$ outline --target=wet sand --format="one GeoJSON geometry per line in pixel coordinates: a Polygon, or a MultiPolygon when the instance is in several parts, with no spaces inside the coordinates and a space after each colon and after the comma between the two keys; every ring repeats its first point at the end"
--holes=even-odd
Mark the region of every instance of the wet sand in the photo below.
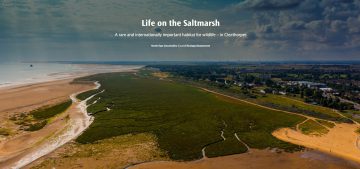
{"type": "Polygon", "coordinates": [[[39,151],[43,151],[41,146],[48,145],[48,141],[54,138],[67,129],[70,120],[79,118],[80,111],[76,109],[77,104],[73,103],[67,111],[54,118],[51,122],[42,129],[37,131],[31,132],[23,131],[16,129],[15,126],[8,125],[12,123],[7,119],[12,115],[21,112],[30,111],[43,106],[49,105],[70,99],[69,96],[74,93],[83,92],[94,88],[95,85],[91,83],[85,84],[71,84],[72,79],[67,80],[63,80],[19,87],[8,89],[2,92],[0,98],[1,115],[2,121],[8,123],[1,126],[11,129],[16,133],[6,138],[0,142],[0,168],[8,168],[17,163],[22,163],[25,161],[21,161],[26,155],[31,154],[35,157],[34,152],[39,151]],[[66,118],[68,115],[69,119],[66,118]]]}
{"type": "Polygon", "coordinates": [[[36,84],[27,85],[18,87],[10,88],[0,88],[0,120],[3,121],[3,118],[7,118],[14,113],[25,112],[30,111],[43,106],[58,103],[62,101],[68,100],[70,95],[80,91],[85,90],[92,86],[81,84],[69,84],[74,79],[68,79],[62,80],[55,81],[36,84]]]}
{"type": "MultiPolygon", "coordinates": [[[[52,151],[75,138],[91,124],[91,117],[87,115],[85,102],[76,100],[75,95],[92,89],[97,86],[93,82],[77,84],[72,82],[74,78],[81,76],[79,74],[65,79],[42,83],[21,85],[0,88],[0,127],[12,132],[9,136],[0,136],[0,168],[18,168],[23,166],[52,151]],[[46,106],[50,106],[71,99],[73,100],[73,104],[64,112],[59,115],[54,117],[45,127],[37,131],[30,132],[22,130],[9,118],[14,115],[33,110],[46,106]]],[[[129,72],[136,71],[137,67],[128,66],[118,69],[101,70],[101,73],[108,72],[129,72]]],[[[88,75],[91,73],[85,73],[84,75],[88,75]]]]}
{"type": "Polygon", "coordinates": [[[265,150],[258,150],[252,149],[250,153],[246,153],[242,154],[212,158],[208,158],[190,162],[169,162],[167,161],[151,162],[140,164],[133,166],[127,168],[130,169],[220,169],[224,168],[229,169],[298,169],[353,169],[360,168],[359,164],[314,151],[308,151],[292,153],[276,153],[275,151],[265,150]]]}

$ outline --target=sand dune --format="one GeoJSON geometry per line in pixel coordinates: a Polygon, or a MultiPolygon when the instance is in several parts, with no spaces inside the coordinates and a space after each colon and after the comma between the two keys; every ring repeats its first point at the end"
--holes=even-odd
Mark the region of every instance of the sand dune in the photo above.
{"type": "Polygon", "coordinates": [[[334,154],[341,157],[360,162],[360,150],[357,145],[359,144],[359,134],[355,132],[358,128],[358,125],[354,124],[337,124],[334,128],[330,129],[328,133],[321,136],[312,136],[303,134],[300,132],[289,128],[285,128],[277,130],[273,133],[274,136],[281,140],[293,143],[324,152],[334,154]]]}

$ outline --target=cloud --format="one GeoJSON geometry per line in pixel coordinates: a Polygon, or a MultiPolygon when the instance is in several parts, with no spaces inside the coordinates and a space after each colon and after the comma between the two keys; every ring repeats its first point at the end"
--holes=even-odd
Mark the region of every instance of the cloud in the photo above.
{"type": "Polygon", "coordinates": [[[69,59],[78,58],[118,60],[124,59],[167,60],[197,59],[202,60],[211,59],[220,60],[224,57],[234,60],[248,58],[261,58],[270,59],[287,56],[291,59],[302,58],[329,57],[336,54],[345,53],[349,57],[358,57],[360,53],[360,0],[226,0],[222,1],[168,0],[110,0],[106,1],[92,0],[83,1],[73,0],[54,1],[50,0],[22,1],[4,0],[0,2],[0,60],[6,57],[34,58],[59,59],[69,59]],[[200,20],[219,19],[222,26],[215,28],[175,28],[161,27],[162,32],[214,32],[247,33],[249,37],[236,39],[207,38],[166,40],[162,39],[120,40],[113,39],[112,35],[116,32],[154,32],[154,28],[145,28],[140,26],[141,19],[150,19],[158,20],[178,19],[179,20],[192,18],[200,20]],[[190,43],[205,44],[210,43],[213,47],[209,49],[192,49],[161,50],[146,48],[151,43],[190,43]]]}
{"type": "Polygon", "coordinates": [[[345,50],[360,51],[360,45],[359,41],[360,37],[360,0],[301,0],[302,1],[294,0],[252,0],[247,0],[239,3],[237,7],[248,9],[256,9],[257,11],[253,13],[255,32],[257,39],[251,43],[255,46],[261,46],[270,49],[293,49],[299,51],[305,50],[309,51],[314,50],[345,50]]]}
{"type": "Polygon", "coordinates": [[[287,9],[291,9],[296,7],[299,6],[299,5],[302,0],[246,0],[238,4],[238,8],[244,9],[263,10],[272,10],[287,9]]]}
{"type": "MultiPolygon", "coordinates": [[[[73,0],[54,1],[50,0],[23,1],[13,0],[5,0],[0,2],[0,60],[6,58],[10,59],[15,57],[30,60],[43,60],[90,59],[95,58],[113,60],[132,59],[130,58],[149,60],[164,60],[168,59],[181,60],[175,57],[180,56],[185,58],[195,56],[194,52],[179,49],[177,53],[170,55],[171,51],[163,50],[163,54],[156,54],[155,49],[149,49],[149,43],[174,43],[174,41],[163,39],[155,39],[147,38],[134,40],[114,39],[114,32],[125,33],[143,33],[154,32],[154,29],[149,27],[141,27],[141,19],[164,20],[175,19],[179,20],[193,18],[200,20],[205,20],[214,19],[218,17],[212,10],[198,9],[194,9],[188,5],[182,5],[174,1],[162,0],[149,0],[145,1],[141,0],[110,0],[106,1],[92,0],[83,1],[73,0]]],[[[169,28],[163,27],[161,32],[185,32],[189,31],[208,32],[207,28],[169,28]]],[[[194,40],[182,39],[178,39],[175,43],[194,43],[194,40]]],[[[214,40],[196,39],[196,43],[212,43],[214,40]]]]}
{"type": "Polygon", "coordinates": [[[288,30],[303,30],[305,27],[305,22],[301,21],[291,21],[287,23],[282,26],[281,29],[285,31],[288,30]]]}

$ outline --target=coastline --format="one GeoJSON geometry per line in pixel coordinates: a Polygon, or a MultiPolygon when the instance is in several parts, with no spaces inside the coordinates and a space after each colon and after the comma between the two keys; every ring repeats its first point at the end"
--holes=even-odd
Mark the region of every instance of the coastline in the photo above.
{"type": "Polygon", "coordinates": [[[61,80],[14,87],[9,89],[1,89],[3,90],[7,90],[8,93],[2,93],[2,99],[0,95],[0,100],[12,97],[15,99],[13,105],[8,102],[2,103],[7,105],[6,109],[1,111],[1,118],[4,123],[4,120],[7,124],[2,124],[2,126],[10,130],[14,133],[0,141],[0,168],[20,168],[34,159],[31,158],[39,156],[35,154],[46,155],[43,153],[49,153],[48,148],[51,143],[57,140],[57,137],[66,132],[69,128],[70,120],[66,120],[66,116],[70,115],[71,113],[76,112],[74,108],[78,105],[73,102],[71,106],[66,111],[55,117],[50,124],[48,124],[43,128],[37,131],[29,132],[20,130],[16,125],[12,124],[8,117],[23,112],[27,112],[46,106],[50,106],[69,99],[69,94],[76,92],[84,92],[93,89],[95,86],[90,84],[74,85],[69,84],[74,79],[68,79],[66,80],[61,80]],[[29,99],[22,99],[21,96],[30,97],[29,99]],[[61,91],[57,93],[48,91],[59,90],[61,91]],[[40,97],[40,99],[31,98],[30,96],[36,97],[40,97]],[[43,96],[48,93],[47,97],[43,96]]]}
{"type": "Polygon", "coordinates": [[[0,111],[1,127],[9,128],[12,130],[12,134],[6,137],[1,136],[0,143],[0,168],[20,168],[51,152],[80,135],[92,122],[92,118],[86,114],[86,101],[78,101],[75,97],[77,94],[100,87],[99,83],[91,84],[71,84],[74,79],[99,73],[122,72],[130,72],[138,70],[139,66],[132,66],[120,67],[120,69],[114,69],[110,70],[93,72],[75,73],[63,78],[44,79],[40,82],[34,82],[22,84],[13,84],[10,86],[0,86],[0,102],[0,111]],[[9,120],[12,115],[37,109],[46,106],[50,106],[69,99],[73,101],[72,105],[64,112],[52,119],[51,123],[47,125],[41,130],[30,132],[21,131],[18,127],[9,120]]]}
{"type": "MultiPolygon", "coordinates": [[[[55,134],[46,135],[44,140],[32,147],[28,147],[18,152],[15,152],[14,158],[16,162],[13,160],[8,163],[6,158],[4,163],[1,158],[1,153],[4,153],[1,146],[2,142],[0,139],[0,167],[15,168],[19,168],[27,165],[41,157],[47,155],[63,145],[71,141],[79,135],[91,124],[92,120],[91,116],[88,116],[86,110],[86,100],[90,99],[96,95],[96,94],[83,101],[78,102],[75,97],[78,94],[101,86],[95,82],[95,84],[85,84],[85,89],[67,94],[66,93],[66,98],[70,97],[73,101],[73,105],[67,111],[64,115],[57,118],[58,125],[63,125],[61,129],[56,130],[55,134]],[[63,119],[66,114],[75,113],[73,112],[78,112],[74,115],[83,121],[69,122],[64,123],[63,119]],[[75,123],[82,124],[78,129],[72,129],[71,124],[75,123]],[[70,129],[73,136],[69,137],[68,136],[70,129]],[[56,138],[64,138],[61,140],[56,138]],[[65,138],[62,137],[66,134],[65,138]]],[[[272,155],[271,159],[279,156],[275,156],[259,150],[255,150],[257,153],[242,155],[242,154],[209,159],[182,163],[170,161],[155,161],[136,165],[130,168],[152,167],[155,166],[155,168],[160,167],[182,168],[182,166],[190,167],[197,166],[201,163],[200,167],[203,166],[214,165],[220,162],[217,160],[224,160],[229,162],[228,167],[235,167],[235,164],[240,165],[235,159],[239,160],[242,159],[254,160],[254,154],[256,154],[256,158],[265,154],[264,159],[272,155]]],[[[77,76],[69,79],[30,84],[19,86],[14,86],[10,88],[0,89],[0,98],[1,100],[2,91],[13,90],[20,92],[31,90],[36,91],[42,91],[41,87],[45,87],[48,85],[60,86],[71,82],[75,78],[83,76],[77,76]]],[[[51,101],[45,100],[44,104],[48,106],[51,101]]],[[[293,159],[294,160],[295,156],[291,155],[287,155],[293,159]]],[[[265,160],[264,165],[270,162],[265,160]]],[[[243,165],[250,165],[245,163],[240,163],[243,165]]],[[[297,158],[303,157],[298,154],[297,158]]],[[[77,118],[69,118],[73,120],[77,118]]],[[[16,112],[13,110],[9,110],[11,111],[16,112]]],[[[87,74],[87,76],[92,74],[87,74]]]]}
{"type": "MultiPolygon", "coordinates": [[[[68,122],[66,126],[58,133],[48,139],[42,144],[32,150],[34,151],[29,151],[14,164],[8,167],[13,168],[21,168],[29,164],[39,158],[50,153],[68,142],[80,135],[93,121],[93,117],[88,114],[86,109],[87,107],[86,102],[90,99],[96,95],[96,93],[85,100],[79,102],[76,98],[76,95],[83,92],[87,92],[86,91],[82,91],[71,95],[70,97],[73,102],[72,106],[68,109],[70,117],[71,117],[68,122]],[[77,112],[75,113],[72,112],[77,112]]],[[[89,90],[99,89],[101,85],[97,82],[95,82],[95,87],[89,90]]]]}
{"type": "Polygon", "coordinates": [[[68,72],[64,72],[50,73],[45,76],[41,78],[24,79],[20,81],[12,82],[8,82],[0,83],[0,94],[2,89],[10,89],[18,87],[22,87],[32,85],[49,82],[64,80],[74,79],[78,78],[92,75],[96,74],[105,73],[118,72],[131,71],[139,69],[144,66],[140,65],[109,65],[89,64],[72,64],[78,66],[82,69],[80,70],[72,71],[68,72]]]}

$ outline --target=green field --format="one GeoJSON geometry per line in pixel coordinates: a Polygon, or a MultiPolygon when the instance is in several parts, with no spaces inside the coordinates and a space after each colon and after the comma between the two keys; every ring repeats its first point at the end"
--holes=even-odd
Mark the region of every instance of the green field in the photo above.
{"type": "MultiPolygon", "coordinates": [[[[164,80],[159,80],[149,76],[120,73],[95,75],[77,80],[86,80],[99,81],[102,85],[99,90],[106,90],[89,101],[91,103],[100,97],[101,99],[95,104],[89,107],[88,110],[95,118],[91,126],[76,140],[81,143],[92,143],[98,140],[131,133],[153,133],[157,138],[159,147],[163,150],[168,153],[169,157],[175,160],[189,160],[198,159],[202,157],[201,149],[206,147],[206,153],[213,157],[237,153],[241,153],[246,151],[246,147],[235,139],[234,133],[236,133],[242,141],[252,148],[258,148],[263,149],[269,147],[275,147],[284,149],[290,151],[297,150],[301,147],[281,141],[272,136],[271,132],[281,127],[292,127],[305,119],[299,116],[284,113],[263,108],[227,98],[208,93],[194,87],[164,80]],[[224,141],[220,135],[223,129],[225,132],[226,141],[224,141]],[[107,107],[112,110],[106,111],[107,107]]],[[[82,94],[78,97],[83,99],[91,95],[97,91],[91,91],[82,94]]]]}
{"type": "Polygon", "coordinates": [[[313,120],[307,120],[306,122],[301,124],[300,126],[299,124],[299,129],[300,129],[302,133],[310,135],[321,135],[325,134],[330,131],[329,130],[313,120]]]}
{"type": "MultiPolygon", "coordinates": [[[[251,93],[247,94],[244,94],[244,90],[238,86],[232,86],[227,89],[220,89],[205,83],[201,82],[192,83],[191,81],[186,81],[186,83],[200,86],[229,95],[258,104],[268,107],[291,112],[305,115],[313,117],[332,121],[337,122],[352,123],[351,119],[360,121],[360,120],[355,118],[350,115],[355,113],[348,113],[348,116],[344,111],[342,114],[349,117],[345,117],[334,111],[333,109],[325,107],[304,102],[304,101],[300,96],[294,97],[286,95],[270,94],[263,94],[259,92],[264,87],[256,87],[250,90],[246,91],[251,93]]],[[[177,78],[173,80],[178,81],[177,78]]],[[[359,114],[360,112],[356,112],[359,114]]]]}
{"type": "Polygon", "coordinates": [[[73,101],[69,100],[64,102],[49,106],[45,106],[27,113],[23,113],[10,117],[10,120],[14,121],[15,124],[20,125],[22,126],[23,130],[28,131],[36,131],[41,129],[45,127],[52,119],[54,117],[64,112],[71,106],[72,102],[73,101]]]}
{"type": "Polygon", "coordinates": [[[360,111],[358,110],[345,110],[341,112],[347,117],[350,118],[359,123],[360,123],[360,111]]]}
{"type": "Polygon", "coordinates": [[[37,110],[35,110],[29,113],[36,119],[39,120],[43,120],[48,119],[57,115],[63,112],[68,108],[69,108],[72,103],[72,101],[70,100],[67,101],[50,107],[41,108],[37,110]]]}
{"type": "Polygon", "coordinates": [[[287,96],[276,95],[272,94],[267,94],[267,95],[263,97],[259,97],[253,101],[263,105],[280,109],[298,113],[303,114],[314,117],[333,121],[342,122],[352,122],[348,119],[343,117],[330,108],[309,104],[302,101],[291,98],[287,96]]]}
{"type": "Polygon", "coordinates": [[[226,140],[220,140],[220,141],[210,145],[206,147],[206,156],[212,158],[210,157],[215,157],[219,156],[218,152],[222,152],[221,156],[222,155],[229,155],[241,153],[246,152],[248,151],[246,147],[240,142],[237,140],[233,133],[231,133],[225,134],[227,133],[226,130],[224,135],[226,138],[226,140]]]}
{"type": "Polygon", "coordinates": [[[319,119],[316,119],[316,121],[320,123],[320,124],[329,128],[331,128],[335,127],[335,124],[331,122],[319,119]]]}

